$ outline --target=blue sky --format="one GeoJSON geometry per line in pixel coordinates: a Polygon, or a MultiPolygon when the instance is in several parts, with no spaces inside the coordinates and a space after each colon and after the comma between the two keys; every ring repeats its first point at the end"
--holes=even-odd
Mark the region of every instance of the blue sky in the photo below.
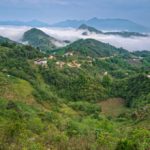
{"type": "Polygon", "coordinates": [[[104,18],[118,18],[129,19],[136,22],[144,25],[150,27],[150,0],[0,0],[0,20],[16,20],[27,21],[35,19],[51,23],[68,19],[88,19],[93,17],[104,18]]]}

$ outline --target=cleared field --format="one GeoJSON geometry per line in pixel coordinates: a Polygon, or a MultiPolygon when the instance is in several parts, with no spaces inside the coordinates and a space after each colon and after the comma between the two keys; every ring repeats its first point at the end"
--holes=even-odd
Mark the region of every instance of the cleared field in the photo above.
{"type": "Polygon", "coordinates": [[[114,99],[109,99],[105,101],[100,102],[100,105],[102,110],[102,114],[107,115],[105,116],[110,116],[115,117],[124,112],[127,111],[128,108],[125,106],[125,100],[121,98],[112,98],[114,99]]]}

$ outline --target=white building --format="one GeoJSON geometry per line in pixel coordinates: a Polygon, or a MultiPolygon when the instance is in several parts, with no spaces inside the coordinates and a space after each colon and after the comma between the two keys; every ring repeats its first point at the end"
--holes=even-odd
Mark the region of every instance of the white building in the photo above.
{"type": "Polygon", "coordinates": [[[68,52],[63,55],[65,56],[73,56],[73,52],[68,52]]]}
{"type": "Polygon", "coordinates": [[[150,78],[150,75],[147,75],[148,78],[150,78]]]}
{"type": "Polygon", "coordinates": [[[38,59],[34,61],[34,64],[39,65],[43,65],[41,66],[47,65],[47,60],[45,59],[38,59]]]}

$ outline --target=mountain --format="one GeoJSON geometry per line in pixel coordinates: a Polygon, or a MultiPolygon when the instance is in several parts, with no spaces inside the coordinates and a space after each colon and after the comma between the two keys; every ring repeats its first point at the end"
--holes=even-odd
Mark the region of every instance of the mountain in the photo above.
{"type": "Polygon", "coordinates": [[[88,33],[93,33],[107,35],[117,35],[123,37],[147,37],[150,35],[136,32],[129,32],[125,31],[115,32],[103,32],[93,27],[91,27],[85,24],[81,24],[83,25],[79,26],[78,30],[84,30],[86,31],[81,34],[86,35],[90,34],[88,33]]]}
{"type": "Polygon", "coordinates": [[[115,47],[109,44],[104,43],[93,39],[82,39],[78,40],[67,46],[63,48],[58,49],[52,52],[59,53],[73,52],[77,54],[79,54],[83,56],[88,56],[96,58],[97,57],[107,57],[115,55],[121,53],[128,53],[128,51],[121,49],[115,47]]]}
{"type": "Polygon", "coordinates": [[[61,42],[56,39],[48,35],[42,31],[38,29],[34,28],[33,28],[28,31],[24,33],[22,41],[25,42],[26,42],[30,45],[32,45],[32,46],[37,48],[37,47],[41,50],[47,52],[45,51],[49,51],[53,49],[57,48],[56,43],[57,43],[61,42]]]}
{"type": "Polygon", "coordinates": [[[118,35],[124,37],[147,37],[150,35],[136,32],[131,32],[123,31],[121,32],[106,32],[103,34],[108,35],[118,35]]]}
{"type": "Polygon", "coordinates": [[[0,25],[5,25],[18,26],[24,26],[37,27],[47,27],[50,25],[48,24],[37,20],[33,20],[31,21],[26,22],[20,21],[0,21],[0,25]]]}
{"type": "Polygon", "coordinates": [[[129,20],[123,19],[107,19],[91,18],[93,19],[85,20],[68,20],[54,24],[51,26],[58,27],[71,27],[76,28],[83,24],[85,24],[92,27],[96,28],[100,30],[108,30],[109,32],[109,30],[113,31],[111,30],[119,31],[117,30],[121,31],[138,32],[149,32],[150,30],[150,29],[144,26],[133,22],[129,20]]]}
{"type": "Polygon", "coordinates": [[[84,20],[67,20],[65,21],[60,22],[50,25],[53,27],[69,27],[76,28],[85,23],[87,22],[84,20]]]}
{"type": "MultiPolygon", "coordinates": [[[[102,34],[103,32],[96,29],[96,28],[85,25],[87,24],[83,24],[77,28],[79,29],[77,30],[86,30],[90,32],[93,32],[97,34],[102,34]]],[[[87,32],[87,34],[88,34],[88,33],[87,32]]]]}

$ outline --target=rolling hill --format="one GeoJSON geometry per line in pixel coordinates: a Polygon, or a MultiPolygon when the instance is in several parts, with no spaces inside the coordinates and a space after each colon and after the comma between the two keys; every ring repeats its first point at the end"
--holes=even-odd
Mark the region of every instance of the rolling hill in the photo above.
{"type": "Polygon", "coordinates": [[[7,43],[11,43],[9,44],[14,43],[15,43],[15,42],[7,38],[0,36],[0,44],[4,43],[2,44],[7,43]]]}
{"type": "Polygon", "coordinates": [[[24,33],[22,41],[25,42],[29,43],[28,44],[33,46],[34,47],[38,48],[43,51],[46,52],[47,52],[53,49],[57,48],[57,44],[55,43],[62,43],[56,39],[52,37],[51,37],[42,31],[38,29],[34,28],[32,28],[32,29],[24,33]]]}
{"type": "Polygon", "coordinates": [[[99,57],[107,57],[115,55],[121,53],[127,53],[129,52],[123,49],[120,49],[113,46],[112,45],[97,41],[98,40],[90,39],[84,39],[86,40],[81,39],[79,40],[78,40],[67,46],[63,48],[55,50],[55,51],[52,52],[54,53],[58,53],[63,54],[67,52],[73,52],[77,54],[79,54],[85,56],[89,56],[94,58],[99,57]]]}
{"type": "MultiPolygon", "coordinates": [[[[79,40],[61,49],[53,51],[53,57],[43,53],[31,46],[14,43],[10,44],[6,42],[0,44],[0,149],[21,150],[19,149],[40,150],[54,149],[57,150],[68,150],[72,149],[77,150],[119,150],[123,148],[131,150],[138,148],[140,150],[145,149],[149,149],[149,139],[150,135],[149,126],[149,100],[150,80],[147,69],[149,63],[145,57],[146,52],[140,53],[131,53],[122,49],[118,49],[113,46],[90,39],[85,40],[79,40]],[[46,65],[36,64],[35,61],[45,59],[45,56],[47,61],[46,65]],[[130,63],[130,59],[139,63],[136,68],[130,63]],[[78,67],[74,65],[77,63],[81,65],[78,67]],[[130,103],[132,105],[126,105],[130,103]]],[[[44,34],[42,36],[50,38],[44,34]]],[[[37,33],[43,34],[36,30],[37,33]]]]}

